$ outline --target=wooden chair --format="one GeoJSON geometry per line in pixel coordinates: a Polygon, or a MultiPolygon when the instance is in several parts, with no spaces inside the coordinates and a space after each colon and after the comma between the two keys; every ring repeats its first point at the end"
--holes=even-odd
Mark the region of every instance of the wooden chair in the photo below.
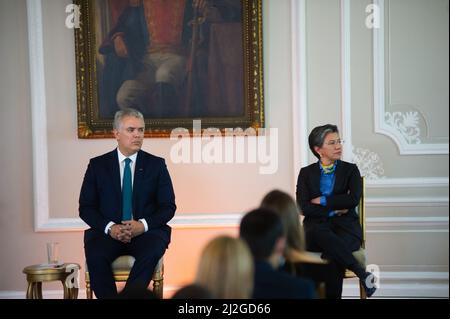
{"type": "MultiPolygon", "coordinates": [[[[360,249],[352,253],[355,258],[359,263],[363,269],[366,269],[366,256],[365,247],[366,237],[365,214],[365,178],[361,176],[362,190],[360,201],[358,207],[358,214],[359,220],[362,230],[362,243],[360,249]]],[[[355,273],[351,270],[347,269],[344,276],[344,279],[348,279],[357,277],[355,273]]],[[[361,282],[359,282],[360,294],[360,299],[367,299],[366,293],[364,288],[361,282]]]]}
{"type": "MultiPolygon", "coordinates": [[[[135,260],[133,256],[125,255],[117,258],[112,264],[112,269],[115,282],[126,282],[129,276],[130,272],[135,260]]],[[[164,272],[164,266],[163,255],[155,268],[152,278],[153,286],[153,291],[158,298],[161,299],[163,298],[164,272]]],[[[90,286],[90,278],[88,269],[86,264],[85,280],[86,284],[86,293],[87,299],[93,299],[93,293],[90,286]]]]}
{"type": "MultiPolygon", "coordinates": [[[[365,244],[366,240],[365,213],[365,178],[361,176],[362,190],[361,196],[357,210],[360,224],[362,229],[362,233],[363,237],[361,246],[359,250],[352,252],[353,255],[363,269],[366,269],[366,259],[365,244]]],[[[349,279],[358,277],[352,270],[346,269],[344,279],[349,279]]],[[[365,299],[367,298],[364,287],[363,287],[361,282],[359,282],[360,294],[360,299],[365,299]]],[[[321,253],[316,253],[312,252],[311,254],[315,254],[320,257],[321,253]]]]}
{"type": "MultiPolygon", "coordinates": [[[[314,253],[306,251],[289,250],[287,254],[286,261],[286,265],[289,272],[293,275],[298,275],[302,276],[302,272],[306,266],[311,265],[324,265],[329,263],[328,260],[322,259],[319,254],[314,253]]],[[[322,299],[326,299],[326,287],[325,282],[317,282],[316,285],[316,292],[317,298],[322,299]]]]}

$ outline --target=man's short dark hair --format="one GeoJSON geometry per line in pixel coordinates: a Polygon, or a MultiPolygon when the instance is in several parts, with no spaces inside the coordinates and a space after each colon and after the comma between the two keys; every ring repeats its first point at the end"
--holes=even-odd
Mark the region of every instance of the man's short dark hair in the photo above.
{"type": "Polygon", "coordinates": [[[339,133],[338,129],[336,125],[328,124],[325,125],[316,127],[311,131],[311,132],[308,139],[309,145],[310,148],[313,154],[319,159],[320,159],[320,155],[314,150],[314,147],[321,147],[323,146],[326,135],[330,133],[339,133]]]}
{"type": "Polygon", "coordinates": [[[285,236],[285,230],[284,230],[281,218],[272,210],[265,208],[258,208],[246,214],[242,219],[240,225],[240,237],[246,241],[253,255],[256,260],[265,260],[271,256],[274,250],[277,240],[281,237],[285,236]]]}

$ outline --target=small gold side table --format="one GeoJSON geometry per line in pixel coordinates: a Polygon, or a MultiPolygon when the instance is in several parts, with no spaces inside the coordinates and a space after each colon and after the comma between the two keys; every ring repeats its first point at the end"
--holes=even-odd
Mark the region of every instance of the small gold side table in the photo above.
{"type": "MultiPolygon", "coordinates": [[[[78,282],[74,283],[74,286],[68,284],[66,279],[76,271],[78,272],[81,268],[79,264],[73,263],[65,263],[61,265],[52,265],[40,264],[28,266],[23,269],[23,272],[27,277],[28,286],[26,296],[27,299],[42,299],[42,283],[52,281],[61,281],[64,289],[64,299],[77,299],[78,295],[78,282]]],[[[73,279],[78,280],[78,274],[73,279]]],[[[72,278],[68,278],[70,282],[72,278]]]]}

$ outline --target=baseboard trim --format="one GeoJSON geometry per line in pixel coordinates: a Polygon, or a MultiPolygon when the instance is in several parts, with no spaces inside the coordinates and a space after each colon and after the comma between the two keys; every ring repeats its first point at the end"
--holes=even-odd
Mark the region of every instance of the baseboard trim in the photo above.
{"type": "MultiPolygon", "coordinates": [[[[381,272],[380,277],[380,287],[372,298],[449,298],[449,272],[391,272],[381,272]]],[[[359,298],[359,284],[357,279],[345,279],[343,289],[343,298],[359,298]]],[[[25,299],[26,291],[0,291],[0,299],[25,299]]],[[[63,290],[43,290],[43,295],[45,299],[62,299],[63,294],[63,290]]],[[[164,288],[164,297],[169,298],[182,286],[176,285],[166,285],[164,288]]],[[[80,289],[78,295],[78,299],[86,299],[86,289],[80,289]]]]}
{"type": "MultiPolygon", "coordinates": [[[[0,291],[0,299],[26,299],[26,291],[0,291]]],[[[43,298],[46,299],[62,299],[63,297],[63,290],[47,290],[43,289],[42,294],[43,292],[43,298]]],[[[83,294],[80,289],[78,296],[79,299],[85,299],[86,294],[84,289],[84,294],[83,294]]]]}
{"type": "MultiPolygon", "coordinates": [[[[380,286],[372,298],[449,298],[449,272],[381,272],[380,277],[380,286]]],[[[359,283],[357,279],[348,279],[344,280],[343,293],[343,298],[359,298],[359,283]]]]}
{"type": "MultiPolygon", "coordinates": [[[[26,291],[0,291],[0,299],[26,299],[26,291]]],[[[63,299],[63,290],[47,290],[43,289],[43,299],[63,299]]],[[[164,298],[170,298],[177,290],[181,288],[181,286],[177,286],[173,285],[174,286],[170,286],[164,287],[164,298]]],[[[86,299],[86,289],[79,289],[78,295],[78,299],[86,299]]]]}

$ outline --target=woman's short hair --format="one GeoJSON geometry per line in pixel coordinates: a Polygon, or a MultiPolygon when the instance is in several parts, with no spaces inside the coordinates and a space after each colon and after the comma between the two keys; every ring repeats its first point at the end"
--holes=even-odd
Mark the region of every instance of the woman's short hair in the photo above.
{"type": "Polygon", "coordinates": [[[119,130],[123,118],[132,116],[133,117],[138,118],[144,120],[143,114],[137,110],[136,109],[128,108],[118,110],[115,114],[113,125],[114,130],[119,130]]]}
{"type": "Polygon", "coordinates": [[[339,133],[338,129],[336,125],[328,124],[324,125],[315,127],[311,132],[308,139],[309,145],[310,148],[313,154],[319,159],[320,159],[320,155],[315,151],[314,147],[321,147],[323,146],[326,135],[330,133],[339,133]]]}

